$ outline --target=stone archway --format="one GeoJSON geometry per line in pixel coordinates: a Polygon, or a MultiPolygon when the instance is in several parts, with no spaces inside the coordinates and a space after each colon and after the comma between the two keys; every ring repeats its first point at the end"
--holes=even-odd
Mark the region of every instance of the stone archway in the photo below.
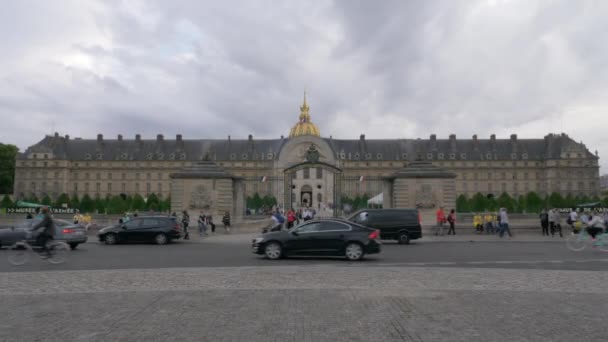
{"type": "Polygon", "coordinates": [[[324,205],[328,204],[327,210],[331,210],[331,215],[337,217],[339,207],[341,206],[340,199],[342,176],[342,170],[330,164],[320,161],[314,158],[309,158],[309,160],[301,163],[296,164],[284,169],[284,188],[289,190],[284,192],[285,196],[284,201],[286,208],[291,208],[298,209],[299,205],[305,202],[306,206],[311,206],[318,210],[321,206],[319,199],[325,199],[324,205]],[[321,169],[324,180],[332,180],[328,187],[317,185],[307,179],[296,179],[296,175],[299,171],[315,169],[316,170],[321,169]]]}

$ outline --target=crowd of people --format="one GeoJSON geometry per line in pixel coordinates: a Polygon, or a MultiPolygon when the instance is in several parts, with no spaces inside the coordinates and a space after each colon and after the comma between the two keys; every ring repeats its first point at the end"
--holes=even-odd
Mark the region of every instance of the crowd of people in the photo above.
{"type": "MultiPolygon", "coordinates": [[[[495,213],[487,212],[483,214],[479,213],[474,214],[472,221],[474,232],[478,234],[497,234],[502,238],[506,232],[511,238],[512,234],[510,230],[507,208],[500,208],[499,212],[495,213]]],[[[447,216],[444,211],[444,207],[440,207],[436,212],[436,221],[435,236],[444,235],[443,229],[446,224],[449,224],[449,229],[447,235],[456,235],[456,214],[453,208],[447,216]]]]}

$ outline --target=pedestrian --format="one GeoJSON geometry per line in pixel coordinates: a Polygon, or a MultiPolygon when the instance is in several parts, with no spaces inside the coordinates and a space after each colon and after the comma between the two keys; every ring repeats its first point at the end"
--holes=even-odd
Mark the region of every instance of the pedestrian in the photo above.
{"type": "Polygon", "coordinates": [[[213,218],[211,214],[210,214],[206,216],[207,220],[207,226],[210,226],[212,234],[216,233],[215,232],[215,227],[216,227],[213,221],[213,218]]]}
{"type": "Polygon", "coordinates": [[[31,213],[29,211],[26,216],[26,218],[27,220],[32,219],[33,219],[33,217],[31,213]]]}
{"type": "Polygon", "coordinates": [[[206,221],[206,217],[203,211],[201,210],[197,221],[199,230],[199,233],[200,237],[204,237],[206,234],[206,228],[207,230],[206,221]]]}
{"type": "Polygon", "coordinates": [[[486,233],[488,234],[492,233],[494,229],[493,224],[493,217],[491,213],[489,212],[487,212],[484,217],[486,233]]]}
{"type": "Polygon", "coordinates": [[[507,212],[506,208],[501,208],[500,213],[501,228],[499,237],[501,238],[503,237],[505,232],[507,232],[510,238],[511,237],[512,237],[510,230],[507,212]]]}
{"type": "Polygon", "coordinates": [[[456,217],[454,209],[451,209],[450,213],[447,218],[447,220],[449,224],[449,228],[448,235],[452,234],[455,235],[456,235],[455,230],[456,217]]]}
{"type": "Polygon", "coordinates": [[[225,229],[225,231],[228,235],[230,232],[231,221],[230,218],[230,213],[227,211],[226,211],[223,216],[222,221],[223,224],[225,229]]]}
{"type": "Polygon", "coordinates": [[[553,208],[549,210],[548,215],[549,223],[549,227],[551,234],[551,236],[554,236],[555,230],[555,211],[553,208]]]}
{"type": "Polygon", "coordinates": [[[293,227],[296,220],[296,215],[293,209],[294,208],[292,208],[288,210],[287,217],[287,228],[290,229],[293,227]]]}
{"type": "Polygon", "coordinates": [[[55,232],[55,225],[54,223],[48,207],[45,206],[41,208],[42,219],[39,223],[32,227],[31,232],[37,232],[36,243],[39,246],[41,246],[46,255],[45,257],[51,257],[51,253],[48,247],[48,242],[54,238],[55,232]]]}
{"type": "Polygon", "coordinates": [[[438,210],[436,212],[436,225],[435,236],[439,235],[443,236],[443,226],[445,222],[447,222],[444,211],[443,210],[443,206],[440,206],[438,210]]]}
{"type": "Polygon", "coordinates": [[[560,237],[563,237],[561,222],[561,215],[559,211],[557,210],[555,210],[554,215],[555,215],[554,219],[555,225],[555,231],[557,231],[558,232],[560,237]]]}
{"type": "Polygon", "coordinates": [[[183,210],[182,215],[182,226],[184,230],[184,238],[185,240],[189,240],[189,233],[188,226],[189,228],[190,218],[188,212],[185,210],[183,210]]]}
{"type": "Polygon", "coordinates": [[[541,212],[540,217],[539,215],[542,229],[542,235],[544,236],[548,236],[549,234],[548,230],[549,224],[549,215],[545,209],[544,208],[541,212]]]}

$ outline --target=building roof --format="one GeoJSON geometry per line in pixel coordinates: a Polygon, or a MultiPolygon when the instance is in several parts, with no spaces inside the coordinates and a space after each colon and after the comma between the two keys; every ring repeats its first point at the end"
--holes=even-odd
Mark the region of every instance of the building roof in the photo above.
{"type": "MultiPolygon", "coordinates": [[[[104,139],[102,135],[95,139],[84,139],[56,136],[47,136],[18,156],[19,159],[26,159],[32,154],[38,154],[37,159],[43,159],[43,154],[50,154],[49,158],[73,160],[132,161],[156,161],[181,160],[194,161],[207,159],[213,161],[275,160],[288,138],[256,140],[251,135],[246,139],[182,139],[181,134],[169,141],[159,134],[156,139],[142,139],[139,135],[134,139],[127,140],[120,136],[115,139],[104,139]]],[[[582,143],[578,143],[564,134],[550,134],[541,139],[517,139],[516,135],[508,139],[476,139],[456,139],[455,135],[447,139],[436,139],[434,135],[427,139],[366,139],[363,135],[358,139],[348,140],[344,139],[322,138],[332,149],[336,159],[369,161],[378,160],[400,161],[429,160],[533,160],[560,159],[563,153],[571,153],[586,158],[596,158],[582,143]]]]}
{"type": "Polygon", "coordinates": [[[177,172],[171,174],[170,177],[173,178],[185,178],[189,179],[198,178],[234,178],[231,174],[221,167],[215,163],[211,161],[201,161],[189,166],[184,168],[177,172]]]}
{"type": "Polygon", "coordinates": [[[434,165],[430,162],[424,161],[414,161],[407,166],[398,171],[389,177],[387,177],[391,179],[400,178],[456,178],[456,174],[434,165]]]}
{"type": "Polygon", "coordinates": [[[309,112],[309,107],[306,102],[306,93],[304,93],[304,97],[303,104],[300,108],[301,112],[300,114],[298,123],[295,124],[290,131],[289,137],[291,138],[305,135],[320,136],[320,132],[318,128],[311,120],[309,112]]]}

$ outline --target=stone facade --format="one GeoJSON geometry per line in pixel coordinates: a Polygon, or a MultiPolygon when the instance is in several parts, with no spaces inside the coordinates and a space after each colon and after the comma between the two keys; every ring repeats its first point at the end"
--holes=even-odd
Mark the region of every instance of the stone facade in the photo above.
{"type": "MultiPolygon", "coordinates": [[[[143,139],[138,135],[129,141],[120,135],[114,139],[105,139],[101,134],[95,139],[88,140],[57,135],[47,136],[17,157],[14,196],[19,199],[35,193],[39,198],[45,194],[55,197],[62,193],[99,196],[140,193],[143,197],[153,192],[162,197],[171,196],[177,208],[187,205],[189,198],[177,198],[176,191],[188,192],[200,185],[211,192],[211,202],[219,204],[218,211],[230,207],[231,213],[244,210],[244,198],[255,193],[274,196],[283,205],[288,206],[284,199],[291,198],[294,206],[309,205],[320,208],[333,205],[336,198],[366,194],[371,197],[385,192],[385,202],[398,207],[415,205],[405,193],[424,194],[430,187],[436,202],[451,203],[458,194],[499,194],[505,191],[514,197],[528,192],[595,195],[599,192],[599,175],[598,156],[565,134],[549,134],[540,139],[519,139],[514,134],[508,139],[497,139],[493,134],[487,139],[458,139],[453,134],[447,139],[438,139],[434,134],[428,139],[367,139],[362,134],[359,139],[347,140],[306,134],[298,135],[292,132],[291,138],[257,140],[250,136],[246,139],[183,139],[181,135],[167,141],[162,134],[153,139],[143,139]],[[185,169],[195,166],[205,159],[226,171],[224,180],[193,181],[171,177],[185,169]],[[455,178],[420,179],[392,178],[395,174],[407,169],[417,161],[423,161],[452,174],[455,178]],[[300,169],[290,176],[292,197],[286,188],[285,170],[306,160],[306,154],[312,145],[318,152],[318,161],[335,169],[318,167],[300,169]],[[338,188],[334,186],[335,177],[339,177],[338,188]]],[[[308,115],[302,122],[312,125],[308,115]]]]}

